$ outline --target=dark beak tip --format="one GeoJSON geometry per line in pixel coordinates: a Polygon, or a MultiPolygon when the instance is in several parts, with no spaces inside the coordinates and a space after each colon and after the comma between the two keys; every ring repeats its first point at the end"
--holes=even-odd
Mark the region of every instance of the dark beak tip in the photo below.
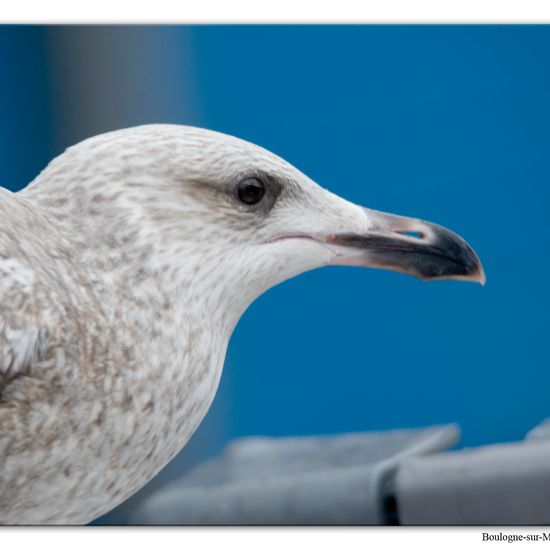
{"type": "Polygon", "coordinates": [[[460,272],[450,272],[432,275],[433,274],[425,275],[418,275],[422,280],[427,282],[441,280],[448,280],[463,281],[473,283],[478,283],[482,286],[486,286],[486,273],[481,263],[475,255],[475,262],[468,262],[464,267],[464,271],[460,272]]]}
{"type": "Polygon", "coordinates": [[[486,283],[486,274],[481,262],[477,254],[467,241],[455,233],[439,225],[423,222],[432,229],[434,249],[441,253],[440,260],[442,263],[435,268],[448,269],[447,273],[435,278],[467,281],[481,284],[483,287],[486,283]]]}
{"type": "Polygon", "coordinates": [[[481,286],[485,286],[486,282],[486,274],[482,264],[478,256],[471,246],[465,243],[467,247],[468,259],[468,269],[469,281],[481,284],[481,286]]]}
{"type": "Polygon", "coordinates": [[[484,269],[480,263],[477,271],[475,280],[472,282],[477,282],[482,285],[480,286],[485,286],[486,284],[486,274],[484,269]]]}
{"type": "Polygon", "coordinates": [[[483,288],[486,284],[486,276],[484,271],[481,267],[481,269],[474,273],[466,279],[468,282],[477,283],[481,285],[483,288]]]}

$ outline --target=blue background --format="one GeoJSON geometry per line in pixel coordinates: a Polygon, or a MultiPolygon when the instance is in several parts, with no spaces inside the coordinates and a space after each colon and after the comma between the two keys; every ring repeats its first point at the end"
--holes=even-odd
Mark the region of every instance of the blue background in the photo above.
{"type": "Polygon", "coordinates": [[[271,290],[254,303],[241,320],[230,343],[221,385],[212,409],[188,446],[155,480],[125,506],[100,521],[122,521],[124,509],[203,458],[219,451],[229,439],[247,434],[286,435],[378,430],[457,422],[463,429],[462,445],[470,446],[518,439],[550,413],[547,333],[549,302],[547,287],[550,245],[548,219],[550,128],[550,27],[543,26],[289,26],[93,27],[0,27],[0,183],[15,191],[28,183],[51,158],[85,137],[118,128],[156,122],[191,124],[226,132],[259,144],[287,159],[323,186],[361,205],[438,222],[463,235],[478,252],[487,272],[487,286],[450,282],[423,283],[394,273],[348,268],[328,268],[308,273],[271,290]]]}

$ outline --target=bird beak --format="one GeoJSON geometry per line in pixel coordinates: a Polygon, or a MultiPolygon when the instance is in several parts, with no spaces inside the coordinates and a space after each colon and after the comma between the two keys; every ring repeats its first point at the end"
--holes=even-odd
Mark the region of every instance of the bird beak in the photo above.
{"type": "Polygon", "coordinates": [[[424,280],[451,279],[485,283],[485,274],[479,258],[471,247],[461,237],[442,226],[416,219],[394,215],[365,208],[364,212],[372,224],[366,233],[337,233],[326,236],[324,240],[336,253],[331,264],[336,265],[351,265],[392,270],[414,276],[424,280]]]}

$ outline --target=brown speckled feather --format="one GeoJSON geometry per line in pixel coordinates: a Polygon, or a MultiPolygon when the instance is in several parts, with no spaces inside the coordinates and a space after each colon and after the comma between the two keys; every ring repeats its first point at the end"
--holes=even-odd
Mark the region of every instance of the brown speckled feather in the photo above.
{"type": "Polygon", "coordinates": [[[145,484],[179,451],[199,424],[212,401],[220,377],[228,339],[242,312],[257,295],[281,280],[310,267],[311,258],[287,268],[281,258],[258,254],[258,243],[274,236],[263,214],[252,215],[227,191],[238,175],[254,169],[275,173],[291,187],[303,176],[287,163],[258,147],[227,136],[193,128],[155,125],[120,131],[87,140],[57,157],[31,185],[20,193],[0,192],[0,458],[0,523],[86,523],[112,508],[145,484]]]}

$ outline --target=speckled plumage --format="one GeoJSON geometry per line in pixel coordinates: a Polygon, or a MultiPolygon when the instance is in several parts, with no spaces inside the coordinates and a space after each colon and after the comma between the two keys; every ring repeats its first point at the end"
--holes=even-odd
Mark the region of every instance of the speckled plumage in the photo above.
{"type": "Polygon", "coordinates": [[[113,132],[84,141],[54,160],[26,189],[16,194],[0,189],[0,524],[87,523],[122,502],[147,482],[182,448],[207,412],[219,382],[227,344],[234,327],[246,307],[266,289],[298,273],[333,262],[340,254],[335,246],[311,236],[341,232],[361,232],[374,226],[366,211],[322,189],[282,159],[252,144],[213,132],[182,126],[152,125],[113,132]],[[239,203],[232,191],[239,178],[259,174],[271,181],[264,201],[255,209],[239,203]]]}
{"type": "MultiPolygon", "coordinates": [[[[183,446],[203,418],[213,398],[219,380],[228,339],[242,311],[270,282],[272,274],[259,272],[257,281],[246,262],[254,250],[239,251],[238,233],[242,229],[270,235],[261,224],[226,199],[217,188],[247,168],[273,170],[292,181],[297,171],[273,155],[239,140],[196,129],[156,125],[121,131],[90,139],[60,155],[27,189],[15,194],[2,190],[0,197],[0,361],[0,521],[4,523],[83,523],[91,520],[123,501],[156,474],[183,446]]],[[[275,265],[274,274],[286,268],[275,265]]],[[[254,245],[246,237],[243,245],[254,245]]]]}

